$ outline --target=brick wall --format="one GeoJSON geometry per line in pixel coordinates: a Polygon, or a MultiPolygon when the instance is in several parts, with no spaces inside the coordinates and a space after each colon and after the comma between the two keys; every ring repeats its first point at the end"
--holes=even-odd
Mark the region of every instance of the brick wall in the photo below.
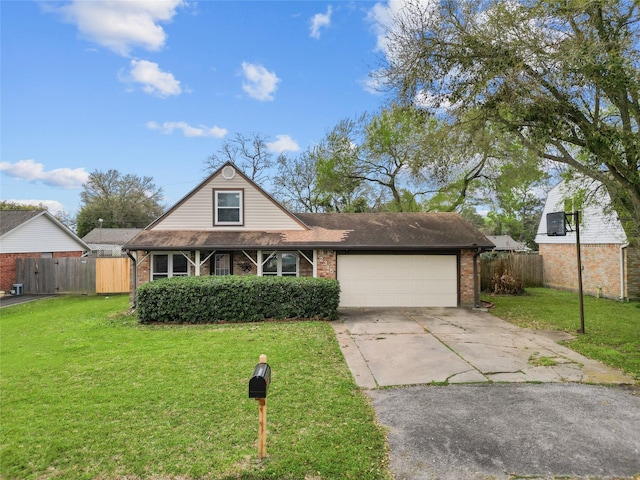
{"type": "MultiPolygon", "coordinates": [[[[16,260],[19,258],[42,258],[42,253],[12,253],[0,254],[0,291],[4,291],[5,293],[9,293],[13,284],[17,283],[16,272],[16,260]]],[[[53,252],[52,257],[54,258],[77,257],[81,257],[83,253],[82,251],[70,251],[66,252],[53,252]]]]}
{"type": "MultiPolygon", "coordinates": [[[[583,290],[585,294],[610,298],[619,298],[621,293],[620,274],[620,244],[582,244],[581,253],[583,285],[583,290]]],[[[546,287],[577,291],[578,287],[577,259],[576,246],[569,244],[540,244],[540,253],[543,258],[546,287]]],[[[626,276],[630,278],[628,272],[626,276]]]]}
{"type": "Polygon", "coordinates": [[[335,251],[331,250],[317,250],[317,276],[323,278],[336,279],[337,271],[337,257],[335,251]]]}
{"type": "MultiPolygon", "coordinates": [[[[462,306],[474,306],[474,289],[473,266],[473,258],[474,254],[473,250],[464,250],[461,252],[460,263],[460,302],[462,306]]],[[[479,272],[480,263],[478,259],[478,282],[480,277],[479,272]]]]}

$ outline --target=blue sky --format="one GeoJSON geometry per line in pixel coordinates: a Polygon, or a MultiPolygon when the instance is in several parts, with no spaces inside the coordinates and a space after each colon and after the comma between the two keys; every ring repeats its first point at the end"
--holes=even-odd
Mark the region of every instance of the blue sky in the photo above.
{"type": "Polygon", "coordinates": [[[45,204],[55,213],[60,209],[74,215],[79,207],[81,187],[91,171],[117,169],[122,173],[153,177],[157,186],[164,188],[167,207],[179,200],[205,177],[205,159],[236,133],[259,133],[270,138],[272,152],[295,154],[320,141],[328,130],[342,119],[377,110],[387,98],[370,87],[369,73],[380,66],[380,23],[399,0],[379,2],[253,1],[200,1],[156,0],[152,2],[83,0],[59,2],[0,1],[1,41],[1,94],[0,199],[45,204]]]}

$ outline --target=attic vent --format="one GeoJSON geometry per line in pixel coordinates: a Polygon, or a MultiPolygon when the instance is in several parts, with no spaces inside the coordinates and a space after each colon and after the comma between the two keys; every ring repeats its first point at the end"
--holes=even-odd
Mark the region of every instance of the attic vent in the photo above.
{"type": "Polygon", "coordinates": [[[229,180],[234,178],[236,173],[235,169],[233,167],[229,166],[225,166],[222,170],[222,175],[225,179],[229,180]]]}

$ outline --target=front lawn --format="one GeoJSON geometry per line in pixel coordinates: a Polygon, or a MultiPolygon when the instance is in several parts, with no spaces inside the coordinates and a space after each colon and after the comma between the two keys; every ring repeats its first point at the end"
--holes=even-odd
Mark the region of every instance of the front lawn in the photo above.
{"type": "Polygon", "coordinates": [[[0,478],[9,479],[184,479],[390,479],[384,431],[376,423],[372,406],[355,385],[342,356],[331,325],[323,322],[279,322],[194,326],[142,326],[132,317],[124,314],[128,307],[128,296],[101,297],[60,297],[4,308],[0,315],[0,426],[0,478]],[[261,461],[257,456],[258,402],[248,398],[248,382],[261,353],[266,353],[273,372],[267,403],[267,457],[261,461]]]}
{"type": "Polygon", "coordinates": [[[482,298],[495,304],[495,308],[490,310],[492,314],[523,327],[539,329],[550,329],[574,333],[576,338],[564,344],[570,348],[588,357],[623,370],[640,381],[640,303],[624,303],[612,300],[584,296],[585,335],[575,333],[580,327],[579,298],[577,293],[567,292],[543,288],[526,288],[526,294],[519,296],[486,296],[482,298]]]}

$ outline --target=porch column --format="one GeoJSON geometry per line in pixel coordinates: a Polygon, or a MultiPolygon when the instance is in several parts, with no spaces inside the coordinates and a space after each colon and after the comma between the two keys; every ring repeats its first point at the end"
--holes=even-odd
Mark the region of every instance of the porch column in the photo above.
{"type": "Polygon", "coordinates": [[[198,250],[196,250],[195,253],[195,276],[200,276],[200,268],[201,264],[200,260],[201,256],[201,252],[198,250]]]}
{"type": "Polygon", "coordinates": [[[313,252],[313,277],[316,278],[318,277],[318,270],[317,266],[318,260],[317,250],[314,249],[313,252]]]}

